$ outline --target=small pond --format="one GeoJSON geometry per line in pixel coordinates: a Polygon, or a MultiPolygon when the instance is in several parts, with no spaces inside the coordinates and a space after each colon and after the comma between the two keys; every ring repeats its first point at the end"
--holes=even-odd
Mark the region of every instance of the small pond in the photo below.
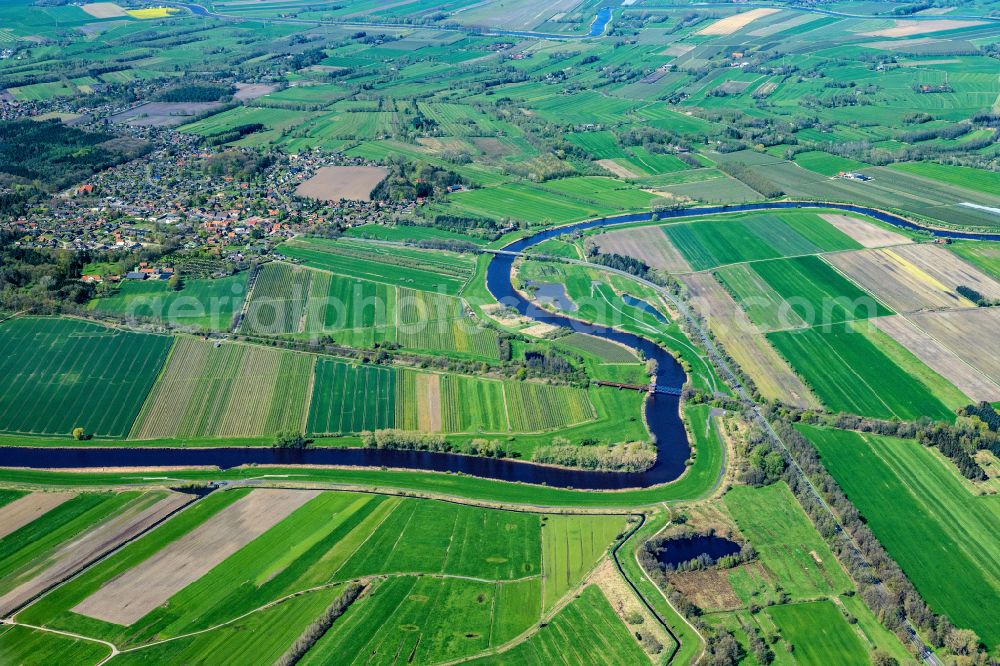
{"type": "Polygon", "coordinates": [[[741,553],[741,547],[738,543],[716,535],[696,535],[664,541],[657,550],[657,559],[661,565],[666,565],[672,568],[706,554],[714,561],[726,556],[741,553]]]}
{"type": "Polygon", "coordinates": [[[625,303],[629,305],[640,309],[652,316],[662,323],[669,324],[668,319],[655,307],[647,301],[637,298],[628,294],[623,294],[622,298],[625,303]]]}
{"type": "Polygon", "coordinates": [[[552,283],[530,280],[526,280],[526,285],[533,289],[536,300],[544,305],[553,305],[560,310],[568,312],[575,312],[578,308],[576,304],[570,299],[566,292],[564,285],[559,283],[552,283]]]}

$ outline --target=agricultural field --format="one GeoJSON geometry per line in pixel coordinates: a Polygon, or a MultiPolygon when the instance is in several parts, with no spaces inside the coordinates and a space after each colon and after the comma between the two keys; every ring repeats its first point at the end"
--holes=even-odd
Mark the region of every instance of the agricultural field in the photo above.
{"type": "Polygon", "coordinates": [[[325,359],[317,361],[306,431],[315,434],[335,434],[391,428],[429,432],[460,433],[529,433],[571,426],[595,420],[598,414],[586,390],[569,387],[552,386],[531,382],[491,380],[452,374],[423,373],[388,367],[357,365],[325,359]]]}
{"type": "Polygon", "coordinates": [[[171,492],[122,492],[118,493],[83,493],[42,514],[37,518],[0,538],[0,570],[3,582],[0,586],[0,611],[6,616],[97,559],[117,548],[190,502],[194,496],[171,492]]]}
{"type": "Polygon", "coordinates": [[[783,481],[763,488],[735,487],[725,495],[725,504],[743,535],[758,552],[762,563],[775,582],[795,600],[804,600],[839,595],[853,588],[852,583],[783,481]]]}
{"type": "Polygon", "coordinates": [[[449,252],[382,246],[351,240],[333,241],[315,238],[294,239],[278,248],[284,256],[301,261],[306,266],[350,277],[450,295],[458,295],[475,270],[473,258],[449,252]]]}
{"type": "Polygon", "coordinates": [[[866,648],[837,606],[828,600],[811,603],[775,606],[768,609],[767,613],[774,622],[784,640],[794,648],[795,663],[805,666],[821,666],[831,663],[864,663],[868,657],[866,648]]]}
{"type": "Polygon", "coordinates": [[[503,664],[527,664],[600,665],[614,662],[621,663],[646,663],[647,659],[638,645],[632,640],[599,588],[592,585],[585,588],[580,595],[557,613],[552,620],[546,624],[527,640],[511,649],[492,656],[484,657],[468,662],[479,666],[493,666],[503,664]]]}
{"type": "Polygon", "coordinates": [[[935,611],[947,615],[956,626],[973,628],[993,650],[1000,640],[1000,627],[994,615],[980,611],[1000,604],[998,589],[997,535],[1000,531],[1000,510],[995,497],[977,497],[972,495],[951,462],[913,441],[801,426],[801,430],[817,448],[824,464],[865,518],[874,533],[935,611]]]}
{"type": "Polygon", "coordinates": [[[185,279],[183,289],[177,292],[161,281],[124,282],[114,295],[93,300],[88,304],[88,308],[95,312],[139,320],[148,319],[167,323],[174,327],[222,331],[230,329],[235,316],[240,310],[246,295],[247,273],[241,273],[230,277],[214,279],[185,279]]]}
{"type": "Polygon", "coordinates": [[[827,258],[836,268],[897,311],[903,313],[931,310],[971,308],[976,305],[957,291],[958,286],[968,287],[991,299],[1000,298],[1000,283],[974,268],[943,248],[935,245],[919,244],[882,249],[832,255],[827,258]]]}
{"type": "Polygon", "coordinates": [[[10,386],[0,397],[0,430],[17,433],[69,436],[74,428],[80,427],[98,437],[120,438],[127,435],[171,350],[173,339],[166,336],[128,332],[78,320],[54,318],[18,318],[0,323],[0,369],[10,386]]]}
{"type": "Polygon", "coordinates": [[[195,437],[256,437],[290,431],[301,432],[305,423],[315,360],[313,356],[264,347],[232,343],[219,343],[182,336],[177,341],[166,366],[150,392],[130,433],[130,439],[188,438],[195,437]]]}
{"type": "MultiPolygon", "coordinates": [[[[306,656],[306,663],[323,663],[332,655],[365,655],[387,663],[402,649],[418,664],[471,656],[502,646],[537,625],[543,613],[542,597],[556,600],[580,585],[624,526],[624,516],[562,516],[504,511],[440,502],[362,493],[269,489],[238,489],[213,493],[95,565],[68,584],[55,589],[22,613],[21,620],[114,642],[133,651],[128,658],[160,655],[166,644],[147,645],[156,639],[180,637],[201,630],[200,635],[170,641],[169,654],[215,653],[233,642],[229,622],[288,594],[303,601],[285,601],[262,611],[285,616],[295,626],[304,626],[353,580],[361,580],[367,589],[306,656]]],[[[596,626],[618,638],[621,650],[639,649],[605,601],[596,626]]],[[[283,650],[302,629],[295,632],[267,632],[267,650],[283,650]]]]}
{"type": "Polygon", "coordinates": [[[919,379],[908,373],[866,337],[851,328],[836,326],[829,330],[818,327],[800,330],[769,333],[767,338],[817,395],[827,409],[833,412],[842,411],[876,418],[914,420],[922,416],[949,421],[954,420],[954,413],[934,395],[919,379]]]}
{"type": "Polygon", "coordinates": [[[816,254],[824,252],[859,248],[858,243],[811,212],[793,211],[787,212],[745,215],[665,225],[663,229],[673,245],[679,250],[693,270],[700,271],[727,264],[795,256],[816,254]]]}

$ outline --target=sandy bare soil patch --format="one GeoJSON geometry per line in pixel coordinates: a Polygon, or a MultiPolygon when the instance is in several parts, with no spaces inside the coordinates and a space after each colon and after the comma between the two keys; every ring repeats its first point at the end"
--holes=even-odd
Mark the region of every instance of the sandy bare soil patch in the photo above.
{"type": "Polygon", "coordinates": [[[538,323],[534,325],[523,329],[519,332],[532,337],[542,338],[558,330],[556,326],[544,323],[538,323]]]}
{"type": "Polygon", "coordinates": [[[298,186],[296,193],[300,196],[327,201],[351,200],[370,201],[372,190],[387,177],[387,171],[381,167],[330,166],[321,168],[314,176],[298,186]]]}
{"type": "Polygon", "coordinates": [[[745,27],[754,21],[778,12],[781,10],[770,8],[760,8],[737,14],[721,19],[702,29],[696,34],[705,35],[714,35],[718,36],[729,35],[745,27]]]}
{"type": "Polygon", "coordinates": [[[90,3],[82,5],[81,9],[95,18],[101,19],[123,17],[129,16],[122,7],[112,2],[98,2],[96,3],[90,3]]]}
{"type": "Polygon", "coordinates": [[[1000,284],[941,247],[923,244],[825,255],[828,261],[855,281],[884,301],[897,312],[905,313],[929,310],[974,307],[973,303],[957,293],[956,288],[961,285],[973,288],[989,298],[1000,298],[1000,284]]]}
{"type": "Polygon", "coordinates": [[[602,252],[610,252],[629,256],[642,260],[649,266],[672,273],[682,273],[691,271],[691,268],[660,227],[641,227],[640,228],[612,231],[595,236],[594,240],[602,252]]]}
{"type": "Polygon", "coordinates": [[[273,92],[278,89],[278,86],[273,84],[253,83],[235,83],[237,90],[233,95],[233,99],[241,101],[250,100],[267,94],[273,92]]]}
{"type": "Polygon", "coordinates": [[[0,598],[0,615],[6,616],[29,601],[80,570],[92,562],[139,535],[175,511],[194,499],[193,495],[171,492],[162,499],[152,504],[134,504],[118,516],[104,522],[72,541],[65,544],[45,561],[40,563],[32,572],[32,576],[0,598]]]}
{"type": "Polygon", "coordinates": [[[1000,329],[1000,308],[978,308],[969,310],[936,312],[913,315],[909,318],[916,326],[995,383],[1000,384],[1000,337],[997,333],[1000,329]]]}
{"type": "Polygon", "coordinates": [[[114,115],[110,119],[114,122],[137,126],[172,127],[188,122],[193,117],[222,106],[221,102],[148,102],[139,106],[114,115]]]}
{"type": "Polygon", "coordinates": [[[62,492],[58,493],[36,492],[24,496],[0,508],[0,539],[19,529],[68,500],[76,496],[76,493],[62,492]]]}
{"type": "Polygon", "coordinates": [[[893,252],[916,265],[936,279],[952,287],[963,285],[973,288],[988,298],[995,299],[1000,298],[1000,283],[940,245],[916,244],[903,247],[894,248],[893,252]]]}
{"type": "Polygon", "coordinates": [[[929,20],[916,20],[896,19],[894,27],[872,32],[860,33],[864,36],[897,38],[925,34],[974,26],[983,25],[984,21],[947,19],[929,20]]]}
{"type": "Polygon", "coordinates": [[[73,608],[73,612],[123,626],[130,626],[156,608],[168,602],[170,598],[285,518],[298,508],[318,495],[321,491],[257,489],[233,503],[176,541],[171,543],[140,564],[108,582],[104,586],[73,608]]]}
{"type": "MultiPolygon", "coordinates": [[[[678,573],[671,573],[668,577],[672,585],[680,590],[686,598],[705,610],[716,611],[733,610],[742,607],[742,603],[733,590],[729,580],[729,573],[735,569],[707,569],[707,570],[678,573]]],[[[760,563],[746,564],[738,569],[753,569],[754,577],[766,577],[760,563]]]]}
{"type": "Polygon", "coordinates": [[[599,160],[595,160],[595,164],[601,167],[619,177],[628,179],[629,178],[637,178],[640,176],[623,165],[617,163],[611,159],[603,159],[599,160]]]}
{"type": "Polygon", "coordinates": [[[936,340],[901,316],[879,317],[873,320],[877,327],[901,344],[929,367],[949,381],[974,401],[987,401],[992,402],[1000,400],[1000,387],[936,340]]]}
{"type": "Polygon", "coordinates": [[[441,417],[441,403],[440,376],[436,374],[419,374],[417,378],[417,393],[419,401],[418,416],[418,430],[425,432],[441,432],[442,428],[441,417]]]}
{"type": "Polygon", "coordinates": [[[692,306],[707,319],[710,328],[727,351],[753,381],[760,392],[764,397],[803,407],[819,407],[819,402],[786,362],[771,346],[764,335],[756,329],[745,313],[733,299],[726,289],[719,284],[711,274],[702,273],[682,276],[682,280],[690,291],[692,306]]]}
{"type": "Polygon", "coordinates": [[[820,214],[821,218],[866,248],[873,248],[911,243],[913,241],[905,236],[882,228],[870,222],[853,216],[836,214],[820,214]]]}
{"type": "Polygon", "coordinates": [[[663,50],[659,55],[679,57],[685,55],[693,50],[696,46],[685,44],[675,44],[663,50]]]}

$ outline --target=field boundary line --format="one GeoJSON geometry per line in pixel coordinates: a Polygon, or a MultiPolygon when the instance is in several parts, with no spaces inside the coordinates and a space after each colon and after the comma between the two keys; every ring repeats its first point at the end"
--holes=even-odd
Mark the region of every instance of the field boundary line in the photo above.
{"type": "Polygon", "coordinates": [[[106,640],[66,631],[40,626],[19,622],[8,618],[2,620],[2,624],[9,626],[19,626],[41,632],[50,633],[104,645],[110,648],[111,652],[109,655],[99,661],[95,666],[100,666],[122,652],[116,645],[106,640]]]}

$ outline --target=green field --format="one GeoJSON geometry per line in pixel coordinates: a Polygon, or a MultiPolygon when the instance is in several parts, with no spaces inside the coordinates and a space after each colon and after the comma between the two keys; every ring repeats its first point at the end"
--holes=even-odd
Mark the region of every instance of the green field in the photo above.
{"type": "MultiPolygon", "coordinates": [[[[72,611],[78,604],[212,519],[260,490],[240,489],[213,493],[41,599],[22,614],[22,620],[110,641],[135,651],[132,655],[187,654],[208,647],[211,653],[232,641],[227,622],[298,591],[311,590],[303,599],[318,596],[328,600],[340,581],[362,578],[372,587],[310,652],[308,663],[321,663],[324,655],[377,655],[377,662],[390,661],[402,646],[421,663],[468,656],[503,644],[537,623],[542,613],[542,589],[555,600],[580,582],[622,528],[624,517],[541,515],[363,493],[329,492],[316,494],[283,519],[128,627],[72,611]],[[184,635],[207,629],[201,637],[170,641],[172,646],[146,646],[150,641],[184,635]]],[[[302,626],[322,608],[307,600],[288,620],[302,626]]],[[[279,632],[269,649],[280,651],[292,638],[279,632]]]]}
{"type": "Polygon", "coordinates": [[[954,414],[917,379],[899,366],[866,337],[850,328],[835,326],[827,331],[819,327],[792,331],[769,333],[767,338],[821,400],[829,411],[840,411],[878,418],[912,420],[924,416],[940,420],[954,420],[954,414]]]}
{"type": "Polygon", "coordinates": [[[77,426],[99,437],[123,437],[128,433],[173,344],[173,339],[166,336],[125,332],[78,320],[50,318],[16,318],[0,323],[0,374],[5,377],[9,387],[0,398],[0,430],[10,432],[67,435],[77,426]]]}
{"type": "Polygon", "coordinates": [[[624,530],[624,520],[619,516],[589,516],[585,517],[551,516],[545,520],[542,534],[543,606],[549,609],[588,572],[592,569],[608,547],[624,530]]]}
{"type": "Polygon", "coordinates": [[[808,325],[833,325],[850,320],[889,315],[891,311],[844,277],[818,256],[805,256],[788,259],[758,262],[752,265],[753,270],[783,299],[788,303],[787,307],[808,325]]]}
{"type": "Polygon", "coordinates": [[[870,165],[859,161],[843,158],[832,154],[819,151],[811,151],[797,154],[794,159],[795,163],[804,168],[826,176],[835,176],[842,172],[855,172],[870,165]]]}
{"type": "Polygon", "coordinates": [[[699,271],[727,264],[850,249],[859,249],[860,245],[811,212],[794,211],[790,212],[745,215],[665,225],[662,229],[695,271],[699,271]]]}
{"type": "Polygon", "coordinates": [[[265,265],[260,269],[247,306],[246,317],[239,328],[241,332],[260,335],[274,335],[300,332],[305,314],[304,308],[314,272],[303,268],[280,262],[272,262],[265,265]]]}
{"type": "Polygon", "coordinates": [[[6,625],[0,628],[0,662],[11,664],[18,664],[22,666],[43,666],[59,661],[83,666],[97,664],[110,655],[110,648],[102,644],[48,632],[39,631],[20,626],[6,625]]]}
{"type": "Polygon", "coordinates": [[[850,664],[868,663],[868,656],[865,647],[844,616],[834,603],[827,601],[812,602],[814,603],[773,606],[766,611],[773,620],[785,640],[794,647],[794,661],[802,666],[824,666],[831,663],[850,664]]]}
{"type": "Polygon", "coordinates": [[[611,663],[626,664],[643,664],[648,662],[648,658],[630,637],[627,630],[597,586],[587,586],[580,595],[564,608],[548,623],[526,641],[508,651],[469,662],[478,666],[496,666],[508,664],[547,666],[554,664],[563,664],[567,666],[589,665],[600,666],[611,663]]]}
{"type": "Polygon", "coordinates": [[[974,629],[992,650],[1000,643],[1000,623],[995,615],[981,611],[1000,605],[1000,586],[997,536],[1000,532],[1000,505],[995,497],[973,497],[951,463],[913,441],[801,426],[801,430],[816,446],[826,467],[862,514],[879,540],[898,563],[934,611],[947,615],[956,626],[974,629]]]}
{"type": "Polygon", "coordinates": [[[357,432],[395,427],[397,371],[391,368],[374,366],[358,366],[326,359],[316,361],[314,385],[306,431],[312,433],[328,433],[357,432]]]}
{"type": "Polygon", "coordinates": [[[195,327],[208,330],[229,330],[235,315],[242,305],[246,290],[247,273],[241,273],[230,277],[215,279],[186,279],[182,291],[172,290],[166,282],[147,280],[140,282],[124,281],[114,295],[94,300],[88,304],[88,308],[97,312],[139,319],[151,319],[182,327],[195,327]]]}
{"type": "Polygon", "coordinates": [[[928,162],[907,162],[890,165],[892,169],[982,193],[995,194],[1000,191],[1000,174],[986,170],[928,162]]]}
{"type": "Polygon", "coordinates": [[[383,246],[351,240],[334,241],[318,238],[294,239],[280,246],[279,251],[284,255],[302,262],[307,266],[324,270],[349,277],[456,296],[475,271],[474,260],[468,256],[447,252],[383,246]]]}
{"type": "Polygon", "coordinates": [[[834,596],[852,589],[853,585],[784,482],[780,482],[763,488],[736,486],[725,495],[725,503],[744,536],[760,555],[761,561],[777,582],[795,601],[825,596],[834,596]]]}
{"type": "Polygon", "coordinates": [[[252,437],[287,431],[301,432],[304,425],[315,357],[259,346],[228,343],[224,344],[188,337],[180,337],[163,372],[150,392],[130,434],[131,439],[206,437],[252,437]]]}

